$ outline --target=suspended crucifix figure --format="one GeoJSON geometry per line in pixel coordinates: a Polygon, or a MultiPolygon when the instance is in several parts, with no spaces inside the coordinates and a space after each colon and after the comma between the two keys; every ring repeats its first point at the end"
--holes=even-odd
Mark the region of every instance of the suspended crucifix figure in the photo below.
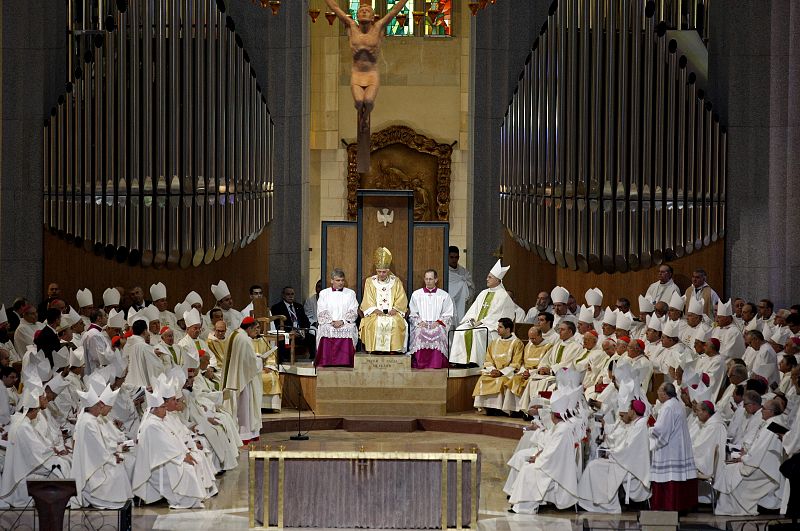
{"type": "Polygon", "coordinates": [[[380,46],[385,34],[384,29],[388,22],[397,16],[404,7],[408,0],[399,0],[385,16],[376,21],[373,9],[369,0],[362,0],[356,16],[357,22],[349,17],[337,4],[335,0],[325,0],[329,7],[346,27],[353,59],[351,71],[351,88],[358,117],[357,135],[358,139],[358,155],[357,172],[366,174],[370,168],[370,116],[380,84],[377,61],[380,51],[380,46]]]}

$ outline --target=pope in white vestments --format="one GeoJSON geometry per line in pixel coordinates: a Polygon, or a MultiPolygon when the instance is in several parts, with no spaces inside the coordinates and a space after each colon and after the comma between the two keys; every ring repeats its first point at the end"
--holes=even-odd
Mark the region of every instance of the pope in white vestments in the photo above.
{"type": "Polygon", "coordinates": [[[315,358],[315,363],[318,367],[333,366],[343,366],[352,367],[354,362],[355,346],[358,340],[358,330],[355,324],[358,317],[358,304],[354,291],[345,287],[345,273],[339,268],[332,270],[331,277],[331,287],[320,291],[317,305],[319,324],[317,338],[317,352],[315,358]]]}
{"type": "Polygon", "coordinates": [[[436,271],[426,271],[424,278],[425,287],[417,290],[413,293],[409,304],[410,336],[410,342],[409,351],[412,356],[412,367],[420,369],[438,369],[447,367],[448,339],[448,331],[452,323],[454,312],[453,301],[448,293],[436,287],[437,279],[436,271]]]}
{"type": "Polygon", "coordinates": [[[401,280],[390,272],[389,268],[392,261],[392,254],[384,247],[379,247],[374,254],[374,262],[377,274],[365,279],[363,297],[360,308],[364,316],[361,321],[359,331],[365,350],[369,352],[405,352],[405,343],[407,335],[405,316],[408,310],[408,300],[401,280]]]}
{"type": "Polygon", "coordinates": [[[450,356],[450,363],[460,365],[473,365],[482,366],[484,361],[488,344],[497,338],[496,323],[504,316],[513,320],[516,305],[506,291],[501,281],[511,266],[502,267],[499,259],[488,275],[486,280],[487,286],[477,297],[457,327],[453,340],[450,356]]]}

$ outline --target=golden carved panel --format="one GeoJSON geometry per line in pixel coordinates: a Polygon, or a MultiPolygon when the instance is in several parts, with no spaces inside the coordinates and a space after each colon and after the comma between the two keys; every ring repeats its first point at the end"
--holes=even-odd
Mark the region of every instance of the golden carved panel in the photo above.
{"type": "Polygon", "coordinates": [[[357,171],[357,143],[348,144],[348,219],[355,220],[357,216],[357,197],[356,193],[358,189],[388,189],[413,191],[415,200],[414,211],[414,221],[448,221],[449,215],[451,162],[452,146],[448,144],[441,144],[432,139],[418,133],[406,126],[391,126],[371,135],[371,160],[369,173],[360,175],[357,171]]]}

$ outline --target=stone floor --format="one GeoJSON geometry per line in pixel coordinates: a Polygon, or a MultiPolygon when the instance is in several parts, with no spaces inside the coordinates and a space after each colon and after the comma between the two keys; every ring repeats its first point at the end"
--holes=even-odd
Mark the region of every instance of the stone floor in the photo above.
{"type": "MultiPolygon", "coordinates": [[[[620,515],[602,515],[583,512],[559,511],[544,509],[539,515],[533,516],[509,514],[507,501],[502,489],[507,473],[506,461],[511,457],[517,441],[512,439],[478,435],[424,431],[405,433],[348,432],[341,430],[315,430],[311,429],[311,442],[350,441],[356,446],[402,441],[409,443],[431,443],[452,448],[478,446],[482,453],[482,468],[478,531],[575,531],[584,529],[584,522],[592,529],[639,529],[636,512],[627,512],[620,515]]],[[[244,530],[248,528],[248,462],[246,449],[240,455],[240,466],[219,478],[219,494],[205,503],[205,510],[173,511],[163,502],[147,506],[135,507],[133,513],[133,528],[137,530],[154,529],[168,530],[211,531],[244,530]]],[[[681,522],[685,529],[725,529],[729,518],[717,518],[707,509],[682,517],[681,522]]],[[[279,444],[297,432],[264,433],[260,441],[267,444],[279,444]]],[[[731,522],[731,531],[763,530],[769,518],[759,518],[760,527],[731,522]]],[[[487,420],[485,416],[472,412],[447,416],[459,420],[487,420]]],[[[265,415],[265,421],[278,418],[296,418],[296,411],[286,410],[280,413],[265,415]]],[[[0,513],[0,529],[7,529],[12,515],[0,513]]],[[[513,419],[497,418],[491,420],[519,425],[525,422],[513,419]]],[[[78,525],[82,529],[97,528],[97,525],[78,525]]],[[[20,523],[23,529],[32,529],[31,524],[20,523]]],[[[313,418],[311,414],[303,412],[302,418],[313,418]]],[[[113,516],[106,519],[105,524],[112,524],[113,516]]]]}
{"type": "MultiPolygon", "coordinates": [[[[514,440],[486,436],[436,432],[390,433],[359,433],[336,430],[311,431],[310,436],[312,441],[350,441],[359,446],[395,441],[400,437],[406,442],[434,443],[452,447],[477,445],[482,450],[482,471],[478,531],[570,531],[583,529],[584,521],[593,529],[638,529],[637,514],[632,512],[615,515],[550,511],[546,510],[535,516],[514,515],[507,512],[508,504],[501,489],[507,474],[506,462],[510,457],[516,445],[514,440]]],[[[172,511],[164,503],[134,509],[134,529],[190,530],[195,531],[210,530],[219,531],[248,529],[247,495],[248,461],[243,450],[239,467],[220,478],[218,495],[205,503],[205,511],[172,511]]],[[[693,513],[681,519],[682,525],[695,524],[706,525],[705,529],[725,529],[727,518],[717,518],[707,510],[705,512],[693,513]]],[[[261,442],[273,444],[289,440],[290,432],[263,434],[261,442]]],[[[461,419],[486,419],[474,413],[451,415],[461,419]]],[[[271,418],[296,416],[296,412],[283,410],[284,412],[267,416],[271,418]]],[[[741,524],[731,526],[735,531],[742,528],[741,524]]],[[[504,421],[516,423],[522,422],[509,419],[504,421]]],[[[751,526],[746,529],[757,529],[751,526]]]]}

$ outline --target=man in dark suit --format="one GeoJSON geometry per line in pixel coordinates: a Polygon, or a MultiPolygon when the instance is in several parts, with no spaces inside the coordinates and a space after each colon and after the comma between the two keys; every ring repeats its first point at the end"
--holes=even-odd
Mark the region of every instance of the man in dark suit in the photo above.
{"type": "MultiPolygon", "coordinates": [[[[313,359],[315,351],[315,344],[313,336],[307,332],[310,325],[309,320],[305,314],[303,306],[295,301],[295,290],[291,286],[283,287],[282,294],[282,300],[271,307],[271,312],[273,316],[282,315],[286,317],[283,328],[287,331],[296,331],[295,346],[304,345],[308,348],[310,358],[313,359]]],[[[282,341],[278,341],[279,354],[281,361],[288,360],[290,355],[289,348],[285,347],[282,341]]]]}
{"type": "Polygon", "coordinates": [[[53,365],[52,352],[60,349],[61,343],[56,330],[60,324],[62,314],[60,310],[56,308],[49,308],[46,312],[46,326],[37,333],[34,339],[34,343],[38,349],[43,351],[51,365],[53,365]]]}
{"type": "Polygon", "coordinates": [[[16,330],[22,318],[22,308],[28,304],[28,300],[22,297],[17,297],[12,304],[11,311],[7,312],[8,322],[9,323],[8,330],[9,334],[13,339],[13,334],[16,330]]]}
{"type": "Polygon", "coordinates": [[[38,315],[40,320],[44,321],[47,311],[53,301],[60,299],[60,295],[61,291],[59,285],[53,282],[48,285],[47,291],[47,295],[46,299],[39,304],[37,308],[38,315]]]}

